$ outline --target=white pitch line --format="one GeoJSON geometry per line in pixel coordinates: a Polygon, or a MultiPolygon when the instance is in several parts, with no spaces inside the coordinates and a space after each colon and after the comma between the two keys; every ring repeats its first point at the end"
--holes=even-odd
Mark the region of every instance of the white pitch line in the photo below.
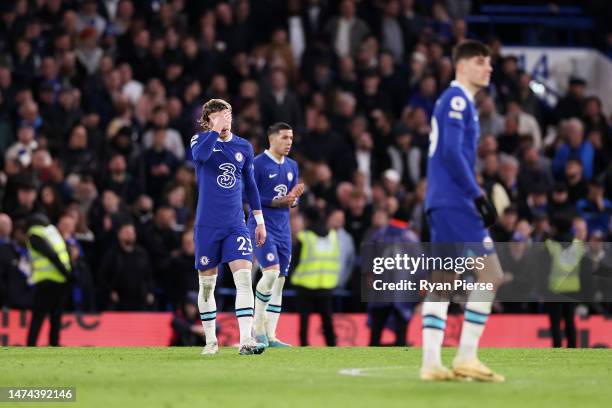
{"type": "Polygon", "coordinates": [[[391,370],[408,368],[405,366],[389,366],[387,367],[376,367],[354,368],[344,368],[339,370],[337,374],[351,376],[359,377],[357,376],[366,377],[374,377],[381,376],[374,373],[368,373],[372,371],[391,370]]]}

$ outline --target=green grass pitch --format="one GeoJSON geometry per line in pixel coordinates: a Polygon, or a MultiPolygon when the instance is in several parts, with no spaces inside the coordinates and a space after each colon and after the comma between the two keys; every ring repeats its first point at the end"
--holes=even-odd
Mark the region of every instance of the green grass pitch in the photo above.
{"type": "MultiPolygon", "coordinates": [[[[77,403],[53,403],[52,406],[85,407],[230,407],[288,407],[386,408],[391,407],[531,407],[605,407],[612,401],[612,351],[605,349],[484,349],[479,352],[482,360],[507,377],[507,383],[489,384],[471,382],[427,383],[419,381],[417,376],[421,353],[421,349],[401,348],[306,348],[272,349],[259,356],[240,356],[235,348],[224,348],[218,356],[200,356],[200,348],[1,348],[0,353],[0,386],[76,386],[77,403]]],[[[454,353],[454,349],[444,349],[443,358],[449,365],[454,353]]],[[[42,406],[34,403],[0,404],[0,408],[7,406],[42,406]]]]}

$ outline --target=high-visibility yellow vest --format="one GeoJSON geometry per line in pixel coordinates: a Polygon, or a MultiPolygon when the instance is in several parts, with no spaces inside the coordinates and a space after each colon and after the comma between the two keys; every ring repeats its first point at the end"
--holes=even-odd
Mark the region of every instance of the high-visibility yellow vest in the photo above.
{"type": "MultiPolygon", "coordinates": [[[[27,246],[31,257],[32,265],[32,282],[35,284],[42,281],[48,280],[60,283],[65,283],[67,279],[53,264],[48,258],[44,256],[33,248],[28,239],[27,246]]],[[[58,256],[60,260],[67,270],[71,272],[70,258],[65,241],[55,226],[51,225],[44,227],[40,225],[33,225],[27,232],[28,237],[33,236],[37,236],[45,240],[48,244],[58,256]]]]}
{"type": "Polygon", "coordinates": [[[575,239],[570,246],[564,249],[558,241],[546,240],[545,244],[551,257],[551,269],[548,284],[549,290],[554,293],[559,293],[576,292],[580,290],[580,269],[581,261],[585,253],[585,249],[584,242],[575,239]]]}
{"type": "Polygon", "coordinates": [[[336,288],[341,267],[340,262],[340,258],[339,239],[335,230],[331,230],[326,237],[321,237],[311,231],[302,231],[298,233],[298,238],[301,243],[301,250],[299,263],[291,277],[291,282],[293,285],[300,286],[310,289],[331,289],[336,288]]]}

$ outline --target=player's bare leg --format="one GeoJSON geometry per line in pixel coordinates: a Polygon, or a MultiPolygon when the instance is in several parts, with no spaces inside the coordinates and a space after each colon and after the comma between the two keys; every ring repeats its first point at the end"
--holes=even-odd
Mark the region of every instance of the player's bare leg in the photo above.
{"type": "Polygon", "coordinates": [[[457,377],[489,382],[502,382],[506,379],[501,375],[494,372],[482,363],[477,356],[478,344],[491,310],[496,291],[503,279],[503,273],[497,254],[489,254],[484,261],[484,267],[481,271],[477,271],[478,282],[493,284],[493,290],[483,290],[473,291],[469,294],[465,309],[465,318],[463,324],[459,348],[453,363],[453,371],[457,377]]]}
{"type": "Polygon", "coordinates": [[[279,274],[280,268],[279,263],[262,269],[262,276],[257,283],[255,295],[255,311],[254,324],[256,341],[263,344],[267,347],[269,346],[269,341],[266,329],[266,309],[271,298],[273,286],[279,274]]]}
{"type": "MultiPolygon", "coordinates": [[[[428,294],[422,305],[422,316],[423,320],[422,324],[423,348],[422,365],[420,371],[420,378],[425,381],[443,381],[455,379],[454,372],[442,364],[441,357],[441,350],[444,338],[444,332],[446,325],[447,314],[451,293],[447,291],[434,291],[428,294]]],[[[452,282],[454,278],[453,274],[441,271],[433,271],[431,277],[431,281],[437,283],[452,282]]]]}
{"type": "Polygon", "coordinates": [[[255,354],[260,354],[266,349],[264,345],[256,342],[252,335],[254,308],[254,304],[251,273],[252,264],[249,260],[240,259],[229,262],[229,266],[232,273],[236,289],[235,313],[238,320],[240,335],[240,342],[239,353],[244,355],[255,354]]]}
{"type": "Polygon", "coordinates": [[[217,267],[198,271],[199,281],[198,306],[204,331],[206,344],[201,355],[213,355],[218,353],[218,345],[216,335],[216,303],[214,293],[217,276],[217,267]]]}

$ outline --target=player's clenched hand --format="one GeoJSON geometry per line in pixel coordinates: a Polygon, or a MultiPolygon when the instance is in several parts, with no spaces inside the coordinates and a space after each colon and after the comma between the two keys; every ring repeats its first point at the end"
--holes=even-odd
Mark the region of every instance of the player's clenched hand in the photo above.
{"type": "Polygon", "coordinates": [[[265,242],[267,235],[266,229],[264,224],[260,224],[256,226],[255,233],[256,245],[259,247],[263,246],[265,242]]]}
{"type": "Polygon", "coordinates": [[[475,199],[474,202],[479,213],[483,219],[484,223],[487,228],[491,226],[496,222],[497,218],[497,212],[495,208],[486,197],[483,195],[475,199]]]}

